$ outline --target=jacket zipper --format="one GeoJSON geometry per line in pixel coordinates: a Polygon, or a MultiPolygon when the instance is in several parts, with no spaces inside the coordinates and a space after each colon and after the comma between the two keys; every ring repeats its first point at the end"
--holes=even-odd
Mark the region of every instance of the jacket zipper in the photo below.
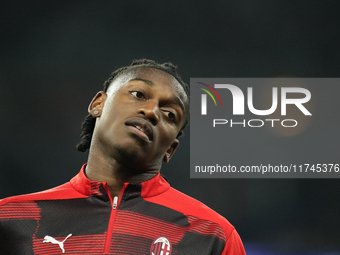
{"type": "Polygon", "coordinates": [[[118,197],[116,195],[113,200],[113,204],[112,208],[115,209],[117,208],[118,201],[118,197]]]}
{"type": "Polygon", "coordinates": [[[111,213],[110,217],[107,231],[105,244],[104,249],[104,254],[109,254],[111,241],[112,237],[114,224],[117,211],[117,210],[125,189],[127,185],[124,184],[124,185],[120,194],[118,198],[118,196],[115,196],[112,200],[111,194],[108,189],[107,185],[105,185],[105,189],[109,196],[111,204],[111,213]]]}

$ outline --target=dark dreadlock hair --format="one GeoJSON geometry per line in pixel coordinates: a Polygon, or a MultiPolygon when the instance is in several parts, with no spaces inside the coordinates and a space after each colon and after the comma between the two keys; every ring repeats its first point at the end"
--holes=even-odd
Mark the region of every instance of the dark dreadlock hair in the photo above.
{"type": "MultiPolygon", "coordinates": [[[[155,61],[147,59],[139,59],[132,62],[130,66],[123,67],[118,69],[112,73],[110,78],[104,82],[103,89],[106,93],[110,85],[118,76],[125,74],[136,69],[145,67],[146,68],[151,68],[158,69],[167,73],[174,77],[182,86],[188,98],[189,98],[189,86],[183,82],[181,78],[177,72],[177,66],[174,66],[172,63],[168,62],[161,64],[155,62],[155,61]]],[[[90,148],[91,141],[95,125],[96,118],[89,114],[88,114],[83,122],[81,126],[81,130],[80,141],[76,147],[78,151],[83,152],[90,148]]],[[[187,105],[187,110],[185,114],[185,120],[181,129],[177,136],[177,138],[184,134],[183,130],[184,130],[188,123],[189,109],[189,105],[187,105]]]]}

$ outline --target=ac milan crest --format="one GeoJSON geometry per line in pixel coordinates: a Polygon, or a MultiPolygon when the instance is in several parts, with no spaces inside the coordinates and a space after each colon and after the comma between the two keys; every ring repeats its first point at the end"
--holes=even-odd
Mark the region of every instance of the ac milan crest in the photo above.
{"type": "Polygon", "coordinates": [[[165,237],[161,237],[157,239],[156,239],[151,246],[150,253],[150,255],[171,255],[172,248],[171,247],[170,241],[166,238],[165,237]]]}

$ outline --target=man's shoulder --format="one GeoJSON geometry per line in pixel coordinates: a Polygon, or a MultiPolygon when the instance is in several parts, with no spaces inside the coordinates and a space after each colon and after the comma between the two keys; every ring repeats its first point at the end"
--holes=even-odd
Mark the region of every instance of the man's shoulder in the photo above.
{"type": "Polygon", "coordinates": [[[80,194],[75,190],[73,188],[69,182],[66,183],[53,188],[38,192],[33,193],[14,196],[8,197],[0,200],[0,206],[2,206],[9,203],[24,203],[28,201],[48,200],[52,200],[63,199],[79,197],[80,194]]]}
{"type": "Polygon", "coordinates": [[[207,218],[225,223],[231,224],[227,221],[227,219],[200,201],[188,195],[181,192],[176,189],[171,187],[169,190],[169,192],[175,195],[176,199],[178,199],[178,203],[182,204],[187,210],[193,214],[194,214],[203,218],[207,218]]]}
{"type": "Polygon", "coordinates": [[[210,222],[215,223],[221,226],[226,234],[230,233],[234,230],[234,226],[230,224],[230,222],[224,217],[203,203],[194,198],[179,191],[174,188],[170,187],[167,191],[163,193],[158,196],[145,199],[150,202],[154,202],[180,212],[185,215],[189,215],[201,220],[209,221],[210,222]]]}

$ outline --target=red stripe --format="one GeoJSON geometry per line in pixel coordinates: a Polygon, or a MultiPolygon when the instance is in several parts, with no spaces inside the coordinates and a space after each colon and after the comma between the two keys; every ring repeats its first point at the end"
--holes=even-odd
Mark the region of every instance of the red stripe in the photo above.
{"type": "MultiPolygon", "coordinates": [[[[104,250],[104,244],[106,233],[99,235],[76,236],[72,236],[67,239],[64,243],[65,254],[102,254],[104,250]]],[[[53,254],[62,254],[62,251],[58,244],[48,243],[43,243],[44,239],[37,239],[33,238],[33,246],[34,254],[40,255],[53,254]]],[[[63,241],[67,236],[63,237],[52,237],[59,241],[63,241]]]]}
{"type": "Polygon", "coordinates": [[[222,227],[219,224],[208,221],[209,220],[200,219],[196,217],[192,216],[188,216],[189,223],[190,223],[192,227],[191,231],[206,235],[215,235],[219,237],[221,239],[225,241],[226,241],[226,237],[222,227]]]}
{"type": "Polygon", "coordinates": [[[161,250],[161,246],[162,244],[161,243],[157,243],[156,247],[157,247],[156,253],[154,254],[158,255],[159,255],[159,254],[161,250]]]}
{"type": "Polygon", "coordinates": [[[149,217],[145,215],[128,211],[119,211],[116,216],[116,220],[117,224],[115,226],[115,232],[119,234],[131,235],[138,236],[150,239],[153,239],[160,236],[166,236],[171,239],[174,244],[178,243],[182,238],[186,232],[190,230],[190,227],[183,227],[167,222],[157,219],[149,217]]]}
{"type": "Polygon", "coordinates": [[[138,236],[150,239],[161,236],[166,236],[172,240],[173,244],[177,244],[183,237],[186,232],[194,232],[198,233],[202,235],[210,235],[215,236],[225,241],[226,239],[224,232],[222,228],[219,224],[204,220],[191,216],[189,216],[189,220],[190,226],[181,226],[164,221],[141,214],[129,211],[118,211],[116,215],[116,222],[114,230],[116,234],[121,234],[138,236]]]}
{"type": "Polygon", "coordinates": [[[94,196],[99,196],[103,195],[100,191],[100,187],[101,183],[99,182],[91,182],[91,195],[94,196]]]}
{"type": "Polygon", "coordinates": [[[0,219],[5,220],[31,219],[38,220],[40,219],[40,214],[41,210],[36,203],[32,201],[33,202],[10,202],[0,207],[0,219]]]}

